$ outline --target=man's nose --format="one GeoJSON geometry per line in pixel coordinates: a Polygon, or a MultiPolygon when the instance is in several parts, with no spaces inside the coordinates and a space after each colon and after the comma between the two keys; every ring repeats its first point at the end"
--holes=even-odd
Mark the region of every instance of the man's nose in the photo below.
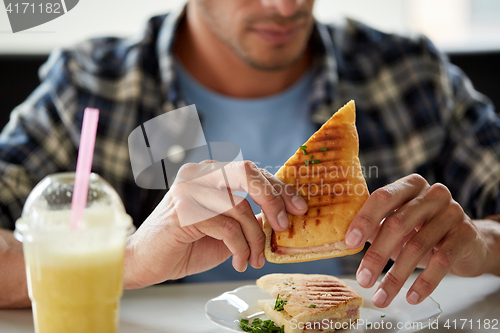
{"type": "Polygon", "coordinates": [[[306,0],[261,0],[262,5],[269,8],[272,7],[283,16],[290,16],[294,14],[300,6],[306,0]]]}

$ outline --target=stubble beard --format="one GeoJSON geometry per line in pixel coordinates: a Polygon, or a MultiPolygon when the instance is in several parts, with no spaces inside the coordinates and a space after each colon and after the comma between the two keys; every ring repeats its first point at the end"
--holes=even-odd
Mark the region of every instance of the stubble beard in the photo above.
{"type": "MultiPolygon", "coordinates": [[[[245,47],[239,44],[238,41],[232,41],[224,36],[216,23],[215,25],[214,17],[210,11],[204,6],[202,1],[199,1],[200,7],[206,20],[205,21],[212,33],[235,53],[238,57],[241,60],[250,67],[256,70],[270,72],[283,70],[289,68],[302,59],[308,47],[308,42],[309,38],[304,38],[306,39],[298,52],[292,58],[284,60],[280,62],[268,63],[264,63],[264,61],[260,61],[248,55],[250,52],[245,51],[245,47]]],[[[301,11],[296,14],[292,20],[297,20],[310,15],[307,11],[301,11]]],[[[278,51],[279,49],[283,49],[282,53],[286,47],[285,45],[279,45],[274,47],[274,51],[278,51]]],[[[279,17],[273,21],[275,21],[282,24],[289,19],[284,19],[279,17]]],[[[308,30],[306,36],[310,37],[312,29],[312,24],[309,24],[307,28],[308,30]]],[[[252,22],[246,22],[246,26],[251,26],[252,22]]]]}
{"type": "MultiPolygon", "coordinates": [[[[238,47],[226,40],[222,39],[245,64],[256,70],[270,72],[283,70],[289,68],[302,59],[303,56],[306,51],[308,43],[306,41],[304,44],[294,57],[280,62],[271,63],[267,63],[261,62],[248,56],[247,57],[247,52],[242,51],[242,47],[238,47]]],[[[283,53],[286,46],[276,46],[275,49],[276,53],[281,48],[283,53]]]]}

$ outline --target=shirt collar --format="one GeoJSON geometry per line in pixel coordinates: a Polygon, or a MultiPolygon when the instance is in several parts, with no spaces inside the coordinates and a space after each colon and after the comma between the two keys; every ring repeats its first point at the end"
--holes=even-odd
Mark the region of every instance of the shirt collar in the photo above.
{"type": "MultiPolygon", "coordinates": [[[[311,38],[315,61],[316,68],[315,77],[309,98],[312,121],[322,125],[333,113],[343,102],[339,101],[338,92],[338,74],[337,63],[335,54],[336,50],[333,42],[332,33],[328,26],[315,20],[315,26],[311,38]]],[[[159,65],[163,96],[166,96],[166,103],[164,103],[163,111],[166,112],[185,105],[179,90],[179,86],[176,81],[174,69],[174,59],[173,48],[176,35],[179,24],[184,18],[186,9],[185,4],[175,9],[167,15],[161,26],[158,37],[156,49],[159,65]]]]}
{"type": "Polygon", "coordinates": [[[310,94],[311,118],[312,121],[321,125],[328,120],[335,111],[343,105],[343,101],[340,100],[339,95],[338,82],[339,84],[338,67],[336,54],[337,50],[334,44],[332,36],[333,31],[326,25],[316,21],[314,30],[311,39],[312,47],[313,47],[317,71],[315,80],[310,94]]]}
{"type": "Polygon", "coordinates": [[[182,100],[178,90],[178,85],[175,79],[174,64],[174,44],[177,31],[179,24],[185,16],[186,5],[183,5],[176,8],[166,16],[159,31],[156,48],[161,78],[162,92],[166,99],[163,108],[165,112],[166,112],[185,105],[182,100]]]}

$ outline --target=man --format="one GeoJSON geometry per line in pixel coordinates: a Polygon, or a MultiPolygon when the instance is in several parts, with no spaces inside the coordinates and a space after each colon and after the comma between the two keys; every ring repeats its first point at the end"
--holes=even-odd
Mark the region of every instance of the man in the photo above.
{"type": "MultiPolygon", "coordinates": [[[[497,221],[500,213],[500,122],[485,98],[476,93],[460,71],[446,62],[426,39],[411,40],[384,34],[352,21],[341,27],[327,26],[315,22],[312,16],[313,0],[190,0],[185,11],[152,19],[143,35],[131,40],[107,39],[94,40],[73,48],[55,52],[43,69],[44,82],[15,112],[0,141],[2,225],[11,229],[31,188],[46,174],[74,169],[83,108],[90,105],[101,110],[93,169],[116,187],[139,229],[127,240],[124,276],[125,288],[136,288],[209,270],[231,257],[235,270],[244,271],[248,263],[255,268],[264,266],[264,240],[259,216],[255,216],[248,201],[238,201],[236,208],[214,218],[181,228],[177,212],[198,209],[225,189],[223,179],[214,178],[208,183],[191,183],[174,187],[166,194],[138,189],[134,184],[127,153],[127,137],[136,126],[165,112],[195,101],[200,111],[207,140],[237,142],[248,160],[264,160],[262,167],[279,165],[324,121],[350,98],[356,100],[362,164],[376,167],[377,173],[366,177],[372,194],[349,228],[346,241],[352,249],[369,240],[372,244],[358,268],[357,279],[362,287],[372,287],[389,258],[397,259],[373,297],[376,306],[387,307],[415,267],[426,267],[405,296],[412,305],[424,300],[447,273],[471,277],[486,273],[500,274],[500,227],[497,221]]],[[[290,188],[250,161],[227,165],[231,190],[245,190],[264,212],[275,230],[284,230],[288,224],[285,212],[304,214],[307,208],[304,201],[290,188]],[[242,173],[258,181],[251,188],[242,173]]],[[[5,229],[1,239],[0,298],[3,306],[28,306],[21,247],[5,229]]],[[[184,180],[208,167],[211,163],[187,164],[177,175],[184,180]]]]}

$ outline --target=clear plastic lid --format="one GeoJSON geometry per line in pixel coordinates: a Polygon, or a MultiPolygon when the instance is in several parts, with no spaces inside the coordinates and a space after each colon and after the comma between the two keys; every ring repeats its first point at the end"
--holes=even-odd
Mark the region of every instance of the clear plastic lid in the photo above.
{"type": "MultiPolygon", "coordinates": [[[[30,235],[51,233],[50,234],[66,233],[71,231],[70,224],[71,206],[74,184],[75,172],[51,174],[37,184],[29,195],[23,208],[21,218],[17,220],[14,235],[18,240],[23,241],[30,235]]],[[[90,176],[87,202],[81,230],[125,229],[128,235],[135,230],[131,219],[127,214],[119,196],[109,183],[93,172],[90,176]]]]}

